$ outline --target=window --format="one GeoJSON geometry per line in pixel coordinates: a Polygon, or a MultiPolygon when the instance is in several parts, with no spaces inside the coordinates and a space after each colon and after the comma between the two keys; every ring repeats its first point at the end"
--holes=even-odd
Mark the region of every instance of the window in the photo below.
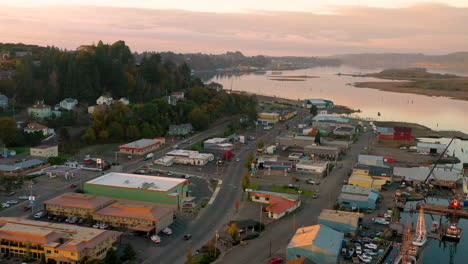
{"type": "Polygon", "coordinates": [[[72,251],[71,256],[75,256],[75,252],[74,254],[72,251]]]}
{"type": "Polygon", "coordinates": [[[48,254],[51,254],[51,251],[50,250],[46,250],[47,255],[48,254]]]}
{"type": "Polygon", "coordinates": [[[58,250],[54,250],[54,253],[57,254],[59,253],[58,250]]]}
{"type": "Polygon", "coordinates": [[[255,199],[257,200],[261,198],[257,196],[254,196],[254,200],[255,199]]]}
{"type": "Polygon", "coordinates": [[[266,197],[265,200],[268,201],[271,199],[268,197],[266,197]]]}

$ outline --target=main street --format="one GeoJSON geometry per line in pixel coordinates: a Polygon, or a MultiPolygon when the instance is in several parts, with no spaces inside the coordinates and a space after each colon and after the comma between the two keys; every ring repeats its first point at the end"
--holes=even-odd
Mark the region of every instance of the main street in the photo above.
{"type": "Polygon", "coordinates": [[[321,210],[332,208],[341,190],[342,185],[352,167],[357,161],[357,157],[368,144],[372,133],[368,132],[360,136],[356,143],[351,145],[351,149],[344,158],[342,162],[342,167],[334,169],[331,175],[326,178],[320,186],[320,199],[311,199],[304,201],[301,210],[294,214],[279,220],[266,227],[265,231],[261,233],[260,237],[249,242],[247,246],[237,247],[227,253],[219,263],[233,264],[242,263],[267,263],[267,260],[270,256],[270,245],[272,253],[284,253],[287,245],[298,227],[312,225],[317,223],[317,218],[321,210]]]}

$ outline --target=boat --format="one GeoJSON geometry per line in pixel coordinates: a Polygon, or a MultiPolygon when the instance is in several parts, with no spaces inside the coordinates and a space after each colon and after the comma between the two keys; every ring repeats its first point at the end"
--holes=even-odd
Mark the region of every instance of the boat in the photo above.
{"type": "Polygon", "coordinates": [[[423,209],[420,209],[420,211],[413,240],[412,243],[412,244],[416,246],[421,247],[427,242],[427,236],[426,232],[427,232],[425,224],[424,215],[423,209]]]}
{"type": "Polygon", "coordinates": [[[439,231],[440,224],[439,221],[435,220],[432,222],[431,231],[431,232],[436,233],[439,231]]]}
{"type": "Polygon", "coordinates": [[[457,227],[455,224],[450,224],[445,231],[444,236],[444,238],[452,240],[459,240],[462,236],[463,230],[457,227]]]}

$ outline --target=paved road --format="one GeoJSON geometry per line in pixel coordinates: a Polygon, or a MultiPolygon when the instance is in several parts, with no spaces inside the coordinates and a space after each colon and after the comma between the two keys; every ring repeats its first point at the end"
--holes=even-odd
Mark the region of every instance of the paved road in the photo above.
{"type": "Polygon", "coordinates": [[[342,161],[343,167],[333,170],[331,175],[324,180],[320,186],[320,199],[309,199],[304,201],[301,210],[294,215],[291,215],[277,221],[267,227],[260,237],[249,242],[248,246],[238,247],[227,253],[218,263],[228,264],[249,263],[266,263],[270,253],[270,242],[271,244],[271,252],[278,252],[284,254],[286,247],[295,231],[297,227],[313,225],[317,223],[317,218],[320,213],[321,209],[331,208],[335,202],[340,192],[342,186],[343,180],[347,179],[347,175],[352,167],[357,161],[357,157],[368,143],[371,136],[369,132],[362,135],[358,141],[352,145],[350,150],[344,160],[342,161]]]}

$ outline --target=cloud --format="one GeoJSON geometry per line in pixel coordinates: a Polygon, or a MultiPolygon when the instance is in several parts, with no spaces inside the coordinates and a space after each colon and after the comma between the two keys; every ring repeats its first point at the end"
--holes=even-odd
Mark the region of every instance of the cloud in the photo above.
{"type": "Polygon", "coordinates": [[[468,48],[468,36],[466,28],[468,21],[468,8],[459,8],[438,4],[421,4],[404,8],[334,7],[329,14],[318,14],[309,12],[251,11],[244,13],[223,13],[174,10],[81,6],[66,7],[58,6],[24,8],[0,6],[0,42],[22,42],[43,45],[53,45],[73,50],[81,44],[88,44],[101,40],[109,42],[124,40],[135,50],[220,53],[231,50],[239,50],[247,54],[288,55],[326,55],[340,53],[365,52],[409,52],[444,53],[462,50],[468,48]]]}

